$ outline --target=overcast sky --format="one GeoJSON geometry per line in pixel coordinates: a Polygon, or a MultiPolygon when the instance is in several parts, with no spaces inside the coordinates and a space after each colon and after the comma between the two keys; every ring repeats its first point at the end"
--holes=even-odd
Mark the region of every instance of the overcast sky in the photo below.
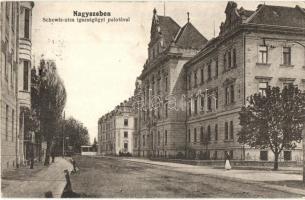
{"type": "MultiPolygon", "coordinates": [[[[72,116],[82,122],[88,128],[91,142],[97,135],[97,122],[99,117],[110,111],[121,102],[133,95],[136,77],[140,74],[147,57],[147,47],[150,37],[150,28],[154,7],[160,16],[164,14],[164,2],[36,2],[33,11],[32,38],[32,50],[35,57],[35,62],[38,63],[42,53],[46,59],[55,59],[59,73],[63,80],[67,91],[66,117],[72,116]],[[73,18],[73,11],[100,11],[111,12],[111,17],[130,17],[130,22],[126,23],[76,23],[55,23],[43,22],[42,18],[73,18]]],[[[165,15],[170,16],[182,27],[187,21],[187,12],[190,12],[190,21],[208,40],[214,36],[214,23],[217,36],[220,24],[225,18],[224,12],[227,2],[222,1],[214,2],[165,2],[165,15]]],[[[242,6],[246,9],[255,10],[258,4],[264,1],[238,2],[238,7],[242,6]]],[[[281,2],[266,2],[265,4],[294,6],[298,4],[305,8],[305,2],[281,2]]]]}

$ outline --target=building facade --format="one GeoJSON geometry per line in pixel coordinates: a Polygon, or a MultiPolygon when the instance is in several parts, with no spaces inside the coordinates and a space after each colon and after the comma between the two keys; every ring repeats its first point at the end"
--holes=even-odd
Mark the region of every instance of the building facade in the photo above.
{"type": "Polygon", "coordinates": [[[24,132],[22,120],[24,116],[21,114],[25,107],[30,110],[30,80],[31,58],[31,29],[32,11],[34,4],[33,2],[1,2],[1,59],[1,88],[0,92],[1,116],[0,126],[1,132],[1,165],[2,171],[10,168],[17,167],[24,162],[24,132]],[[26,87],[22,85],[26,83],[26,87]],[[22,89],[27,87],[27,90],[22,89]],[[24,67],[25,64],[27,68],[24,67]]]}
{"type": "MultiPolygon", "coordinates": [[[[229,153],[232,159],[249,160],[273,160],[273,153],[266,149],[259,150],[250,148],[239,143],[237,134],[241,128],[239,124],[239,112],[242,106],[246,105],[246,97],[259,92],[263,94],[268,85],[283,87],[290,84],[297,85],[300,89],[305,90],[304,78],[305,72],[305,14],[304,9],[297,6],[294,8],[264,5],[259,5],[255,12],[239,8],[235,2],[228,2],[226,9],[226,21],[221,24],[219,36],[213,39],[193,58],[185,65],[187,72],[187,94],[188,102],[187,134],[187,156],[195,158],[201,157],[209,159],[223,159],[225,152],[229,153]]],[[[295,151],[284,150],[279,160],[302,160],[300,145],[295,151]]]]}
{"type": "Polygon", "coordinates": [[[140,156],[175,156],[178,154],[184,154],[185,150],[185,132],[186,112],[184,104],[184,99],[186,88],[184,64],[190,59],[195,56],[207,41],[190,22],[189,17],[187,22],[182,28],[170,17],[157,15],[157,11],[154,9],[151,30],[151,39],[148,45],[148,58],[140,75],[142,95],[142,103],[140,115],[140,134],[137,142],[140,146],[141,151],[140,156]]]}
{"type": "Polygon", "coordinates": [[[32,57],[31,50],[32,42],[31,44],[32,32],[32,11],[34,4],[33,2],[20,2],[19,21],[19,53],[18,76],[18,100],[19,122],[19,129],[18,146],[19,152],[18,159],[22,162],[29,160],[30,154],[34,151],[31,143],[34,141],[33,134],[29,131],[29,127],[26,126],[27,122],[29,119],[29,115],[31,108],[31,79],[32,57]]]}
{"type": "Polygon", "coordinates": [[[98,153],[104,155],[124,155],[133,154],[133,137],[135,130],[135,116],[134,111],[132,108],[132,104],[133,100],[131,97],[128,101],[124,101],[119,105],[112,111],[101,117],[98,122],[98,153]]]}
{"type": "MultiPolygon", "coordinates": [[[[247,104],[247,97],[255,93],[264,94],[267,86],[278,86],[282,88],[289,85],[297,85],[299,89],[305,90],[305,9],[298,6],[290,7],[259,5],[256,10],[247,10],[243,8],[239,8],[235,2],[228,2],[225,12],[226,17],[225,22],[221,23],[219,36],[207,41],[190,22],[189,16],[186,24],[181,28],[172,18],[165,16],[159,16],[154,9],[148,48],[148,57],[141,74],[137,79],[133,105],[136,122],[133,151],[135,156],[176,158],[183,157],[194,159],[224,159],[227,152],[233,160],[274,160],[272,151],[268,149],[254,149],[238,143],[238,132],[241,130],[239,116],[240,109],[247,104]]],[[[284,150],[280,156],[278,161],[291,160],[300,161],[302,157],[300,143],[295,150],[284,150]]],[[[115,124],[115,120],[111,117],[104,117],[101,121],[115,124]]]]}
{"type": "Polygon", "coordinates": [[[17,80],[18,70],[17,72],[18,60],[18,33],[19,29],[18,25],[19,11],[19,2],[1,2],[1,21],[0,25],[1,33],[1,72],[1,89],[0,94],[1,117],[0,121],[1,141],[1,167],[2,171],[12,167],[16,167],[17,163],[17,157],[18,153],[17,144],[18,131],[17,126],[17,115],[18,111],[17,98],[17,80]]]}

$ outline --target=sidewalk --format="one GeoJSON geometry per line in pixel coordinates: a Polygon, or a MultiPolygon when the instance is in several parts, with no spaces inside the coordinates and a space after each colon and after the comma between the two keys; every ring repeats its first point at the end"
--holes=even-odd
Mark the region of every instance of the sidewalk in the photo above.
{"type": "Polygon", "coordinates": [[[72,170],[72,166],[69,161],[65,159],[60,157],[55,157],[55,163],[52,163],[48,166],[34,166],[35,172],[30,172],[34,169],[25,168],[15,170],[15,173],[18,174],[18,170],[23,170],[25,171],[24,175],[20,176],[8,176],[1,179],[1,189],[2,197],[21,197],[26,198],[30,197],[35,198],[40,198],[45,197],[45,192],[51,191],[54,198],[60,198],[64,188],[66,184],[65,176],[63,171],[67,168],[70,172],[72,170]]]}
{"type": "Polygon", "coordinates": [[[238,170],[234,169],[227,171],[224,169],[214,169],[208,166],[197,166],[177,163],[167,162],[153,161],[145,159],[133,158],[125,158],[124,160],[128,161],[137,162],[168,167],[172,170],[194,174],[208,175],[213,177],[230,179],[233,181],[242,181],[248,183],[258,184],[265,187],[293,193],[305,195],[305,188],[299,187],[292,187],[282,186],[276,183],[284,182],[285,183],[291,182],[302,183],[302,175],[294,174],[288,174],[283,171],[274,171],[252,170],[238,170]]]}

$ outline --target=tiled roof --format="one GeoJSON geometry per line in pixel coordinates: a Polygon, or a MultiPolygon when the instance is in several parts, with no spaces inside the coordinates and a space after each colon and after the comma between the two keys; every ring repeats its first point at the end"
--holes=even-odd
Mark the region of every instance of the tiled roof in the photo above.
{"type": "Polygon", "coordinates": [[[164,38],[165,47],[166,46],[168,46],[173,40],[178,31],[179,31],[180,27],[171,17],[165,16],[157,16],[159,20],[160,31],[164,38]]]}
{"type": "Polygon", "coordinates": [[[283,26],[296,27],[305,28],[305,16],[304,9],[299,7],[292,8],[292,7],[273,6],[269,5],[261,5],[260,4],[261,8],[259,8],[257,13],[252,16],[252,18],[249,22],[249,23],[262,24],[272,25],[283,26]]]}
{"type": "Polygon", "coordinates": [[[208,40],[189,22],[181,28],[177,34],[175,38],[175,42],[177,46],[184,48],[190,48],[197,49],[201,49],[208,40]]]}

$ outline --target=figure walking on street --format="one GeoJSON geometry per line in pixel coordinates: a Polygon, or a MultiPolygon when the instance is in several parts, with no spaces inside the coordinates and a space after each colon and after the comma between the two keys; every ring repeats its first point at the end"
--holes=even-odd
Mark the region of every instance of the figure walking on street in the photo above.
{"type": "Polygon", "coordinates": [[[225,152],[225,168],[226,170],[230,170],[231,169],[230,160],[230,156],[228,152],[225,152]]]}

